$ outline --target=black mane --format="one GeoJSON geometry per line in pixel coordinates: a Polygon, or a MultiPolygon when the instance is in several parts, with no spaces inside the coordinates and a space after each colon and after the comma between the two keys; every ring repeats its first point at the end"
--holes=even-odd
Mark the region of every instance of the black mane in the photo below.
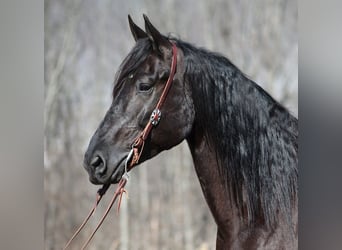
{"type": "Polygon", "coordinates": [[[242,214],[247,213],[248,222],[252,223],[257,218],[262,218],[267,226],[274,225],[278,213],[282,213],[290,223],[291,217],[291,208],[297,197],[297,180],[298,176],[297,165],[297,146],[298,128],[297,119],[254,82],[249,79],[235,66],[226,58],[218,54],[199,49],[185,42],[175,39],[178,47],[183,51],[185,63],[185,81],[191,85],[192,92],[195,109],[195,123],[201,127],[207,138],[209,143],[216,152],[220,170],[225,179],[233,201],[242,214]]]}
{"type": "Polygon", "coordinates": [[[146,59],[151,52],[152,50],[152,45],[148,38],[144,39],[139,39],[136,43],[136,44],[130,52],[123,61],[120,66],[117,72],[115,77],[114,82],[115,83],[113,91],[113,95],[117,94],[122,85],[125,81],[129,74],[134,73],[137,69],[146,59]]]}

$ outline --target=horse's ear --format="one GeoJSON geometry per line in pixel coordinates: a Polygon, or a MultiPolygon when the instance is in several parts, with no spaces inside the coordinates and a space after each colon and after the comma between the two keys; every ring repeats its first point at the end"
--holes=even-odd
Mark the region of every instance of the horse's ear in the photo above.
{"type": "Polygon", "coordinates": [[[169,50],[171,49],[172,45],[169,40],[158,31],[151,23],[148,18],[144,13],[143,15],[145,22],[145,29],[148,36],[152,41],[153,43],[153,48],[157,50],[161,53],[163,54],[163,51],[164,49],[169,50]]]}
{"type": "Polygon", "coordinates": [[[136,42],[139,39],[148,37],[146,33],[139,27],[134,23],[130,15],[128,15],[128,19],[131,32],[136,42]]]}

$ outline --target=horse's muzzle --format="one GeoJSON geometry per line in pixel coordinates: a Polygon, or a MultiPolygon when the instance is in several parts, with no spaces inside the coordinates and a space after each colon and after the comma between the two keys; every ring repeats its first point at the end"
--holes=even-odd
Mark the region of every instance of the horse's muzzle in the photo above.
{"type": "Polygon", "coordinates": [[[127,157],[124,157],[114,163],[110,163],[110,160],[106,160],[106,158],[99,152],[95,152],[92,157],[85,156],[84,163],[84,167],[87,171],[89,175],[89,179],[91,183],[98,185],[99,184],[106,184],[111,183],[113,184],[118,183],[124,171],[124,159],[127,157]]]}

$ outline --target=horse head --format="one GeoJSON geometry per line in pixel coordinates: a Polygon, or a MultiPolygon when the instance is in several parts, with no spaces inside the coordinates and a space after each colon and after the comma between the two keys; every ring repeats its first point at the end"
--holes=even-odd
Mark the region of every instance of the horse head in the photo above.
{"type": "MultiPolygon", "coordinates": [[[[144,14],[145,26],[145,31],[138,27],[128,15],[130,29],[136,43],[132,50],[124,60],[115,76],[112,103],[102,121],[92,137],[84,158],[84,166],[88,173],[90,181],[95,184],[117,183],[125,172],[125,161],[136,138],[150,121],[151,114],[159,101],[171,72],[171,66],[173,55],[173,41],[160,33],[144,14]]],[[[173,77],[171,86],[161,110],[161,120],[153,129],[146,139],[145,144],[138,163],[148,160],[164,150],[169,149],[178,144],[190,134],[194,119],[193,106],[189,91],[183,80],[182,51],[178,50],[176,55],[177,71],[173,77]]]]}

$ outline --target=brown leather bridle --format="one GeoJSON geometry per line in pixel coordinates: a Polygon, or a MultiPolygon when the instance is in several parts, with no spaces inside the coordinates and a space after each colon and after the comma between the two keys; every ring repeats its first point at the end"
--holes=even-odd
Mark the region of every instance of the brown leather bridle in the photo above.
{"type": "Polygon", "coordinates": [[[133,153],[133,157],[129,167],[128,172],[134,166],[138,163],[144,148],[145,142],[149,135],[153,127],[156,127],[160,121],[162,114],[161,109],[165,101],[174,78],[176,72],[177,62],[177,46],[172,42],[172,52],[171,71],[162,93],[157,104],[155,108],[151,114],[150,119],[144,129],[140,134],[134,141],[132,147],[133,153]]]}
{"type": "MultiPolygon", "coordinates": [[[[131,150],[128,155],[125,162],[125,172],[118,184],[117,188],[104,214],[95,229],[90,236],[81,249],[85,249],[103,222],[112,207],[118,196],[120,196],[118,206],[118,212],[120,207],[122,196],[126,191],[124,188],[129,178],[128,173],[132,168],[138,164],[144,148],[146,139],[148,138],[151,132],[152,128],[156,127],[159,123],[162,115],[161,109],[165,101],[171,87],[176,72],[177,64],[177,46],[172,42],[172,52],[171,71],[162,93],[157,104],[155,108],[151,114],[150,118],[143,131],[137,136],[132,145],[131,150]]],[[[95,203],[87,216],[81,225],[76,231],[67,243],[64,248],[66,250],[72,241],[79,233],[86,224],[90,218],[94,213],[99,203],[111,184],[104,184],[97,192],[95,203]]]]}

